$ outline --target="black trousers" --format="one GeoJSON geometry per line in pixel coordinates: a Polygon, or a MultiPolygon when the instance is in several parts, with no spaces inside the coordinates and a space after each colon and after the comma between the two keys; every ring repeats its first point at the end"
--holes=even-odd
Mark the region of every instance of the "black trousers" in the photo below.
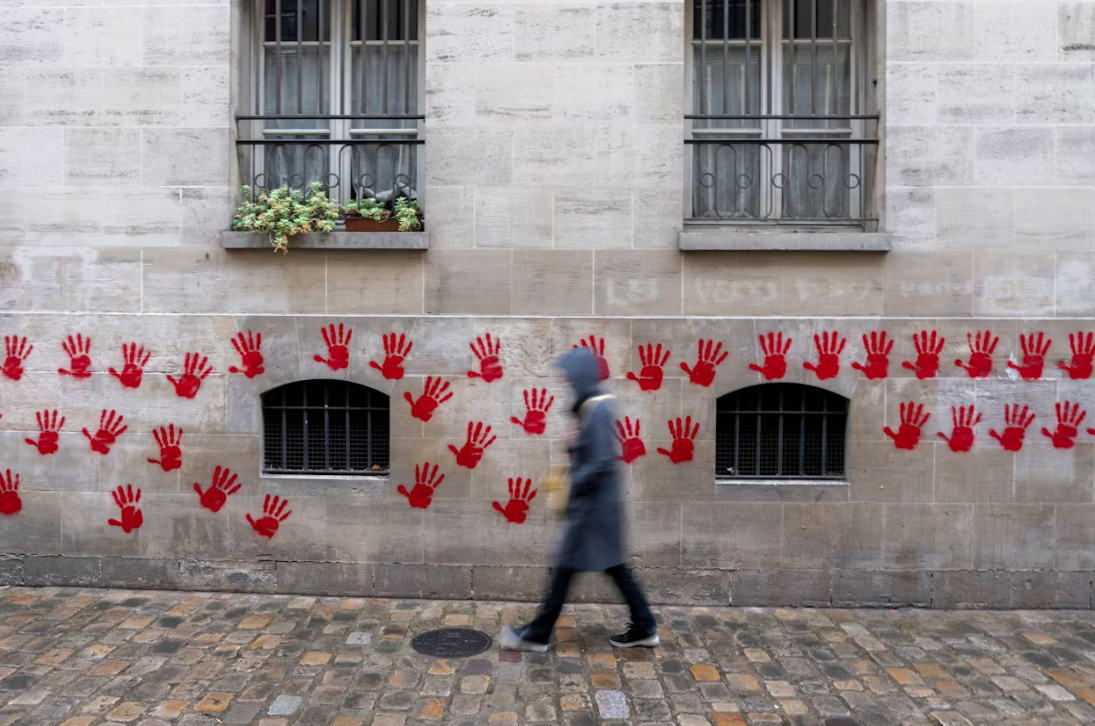
{"type": "MultiPolygon", "coordinates": [[[[576,571],[559,567],[554,574],[548,594],[537,616],[524,630],[522,635],[524,639],[539,643],[549,642],[552,631],[564,605],[571,581],[576,571]]],[[[645,632],[652,633],[656,630],[656,621],[640,588],[629,569],[622,564],[603,571],[612,579],[624,598],[631,611],[631,621],[634,627],[645,632]]]]}

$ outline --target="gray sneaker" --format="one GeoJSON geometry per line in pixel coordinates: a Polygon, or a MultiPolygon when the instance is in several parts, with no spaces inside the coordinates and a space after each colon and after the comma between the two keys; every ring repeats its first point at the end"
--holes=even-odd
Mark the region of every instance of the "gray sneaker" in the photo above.
{"type": "Polygon", "coordinates": [[[499,639],[502,650],[536,652],[546,652],[550,646],[546,643],[541,644],[522,638],[522,631],[517,631],[506,625],[502,630],[499,639]]]}

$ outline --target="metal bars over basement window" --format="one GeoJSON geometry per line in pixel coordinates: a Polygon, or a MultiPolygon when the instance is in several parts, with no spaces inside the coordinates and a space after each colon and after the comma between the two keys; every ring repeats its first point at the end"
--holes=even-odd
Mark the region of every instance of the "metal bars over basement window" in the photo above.
{"type": "Polygon", "coordinates": [[[875,222],[869,192],[877,142],[878,117],[869,104],[867,73],[869,58],[867,0],[690,0],[690,111],[686,116],[686,140],[690,165],[690,224],[820,224],[860,226],[875,222]]]}
{"type": "Polygon", "coordinates": [[[387,474],[389,468],[389,396],[370,388],[342,381],[314,380],[288,384],[265,393],[262,398],[264,425],[264,474],[365,475],[387,474]]]}
{"type": "Polygon", "coordinates": [[[399,196],[417,198],[424,115],[420,114],[422,57],[420,25],[421,0],[243,0],[249,16],[247,71],[250,87],[247,114],[238,116],[238,148],[243,183],[255,189],[286,187],[299,192],[317,181],[340,203],[371,196],[388,202],[399,196]]]}
{"type": "Polygon", "coordinates": [[[719,398],[716,405],[716,477],[726,479],[843,479],[845,475],[845,440],[849,401],[839,395],[816,388],[794,384],[765,384],[740,390],[719,398]]]}

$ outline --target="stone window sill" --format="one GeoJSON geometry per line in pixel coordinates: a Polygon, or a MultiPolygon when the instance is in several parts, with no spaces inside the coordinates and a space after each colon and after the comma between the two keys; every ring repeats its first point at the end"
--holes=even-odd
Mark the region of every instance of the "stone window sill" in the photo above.
{"type": "Polygon", "coordinates": [[[322,475],[270,474],[260,474],[260,484],[262,493],[276,494],[284,497],[356,494],[382,498],[387,495],[390,482],[390,473],[383,473],[355,476],[322,475]]]}
{"type": "Polygon", "coordinates": [[[849,483],[845,481],[831,480],[749,480],[716,478],[715,483],[717,501],[766,502],[842,502],[849,500],[849,483]]]}
{"type": "MultiPolygon", "coordinates": [[[[354,232],[336,231],[326,235],[315,233],[304,234],[292,238],[289,243],[290,250],[298,249],[309,250],[341,250],[364,249],[399,250],[429,250],[429,232],[354,232]]],[[[267,235],[260,233],[226,231],[221,233],[222,248],[233,250],[240,249],[273,250],[267,235]]]]}
{"type": "Polygon", "coordinates": [[[865,232],[857,229],[841,228],[828,230],[786,231],[749,230],[740,228],[713,227],[709,228],[686,228],[678,234],[678,248],[683,251],[842,251],[887,252],[891,249],[890,235],[885,233],[865,232]]]}

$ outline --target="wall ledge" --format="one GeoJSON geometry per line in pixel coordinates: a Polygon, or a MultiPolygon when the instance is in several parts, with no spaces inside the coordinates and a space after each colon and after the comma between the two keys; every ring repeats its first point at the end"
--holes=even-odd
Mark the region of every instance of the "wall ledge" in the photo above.
{"type": "Polygon", "coordinates": [[[834,480],[751,480],[715,479],[716,501],[761,502],[845,502],[849,500],[849,482],[834,480]]]}
{"type": "Polygon", "coordinates": [[[887,252],[891,250],[890,234],[865,232],[849,229],[785,232],[748,231],[739,228],[728,228],[720,227],[705,229],[685,229],[678,234],[678,248],[683,251],[842,251],[887,252]]]}
{"type": "MultiPolygon", "coordinates": [[[[289,249],[324,250],[378,249],[383,250],[429,250],[429,232],[354,232],[336,231],[329,234],[311,233],[296,236],[290,240],[289,249]]],[[[268,238],[264,233],[226,231],[221,233],[221,243],[223,248],[233,250],[244,249],[273,250],[268,238]]]]}

